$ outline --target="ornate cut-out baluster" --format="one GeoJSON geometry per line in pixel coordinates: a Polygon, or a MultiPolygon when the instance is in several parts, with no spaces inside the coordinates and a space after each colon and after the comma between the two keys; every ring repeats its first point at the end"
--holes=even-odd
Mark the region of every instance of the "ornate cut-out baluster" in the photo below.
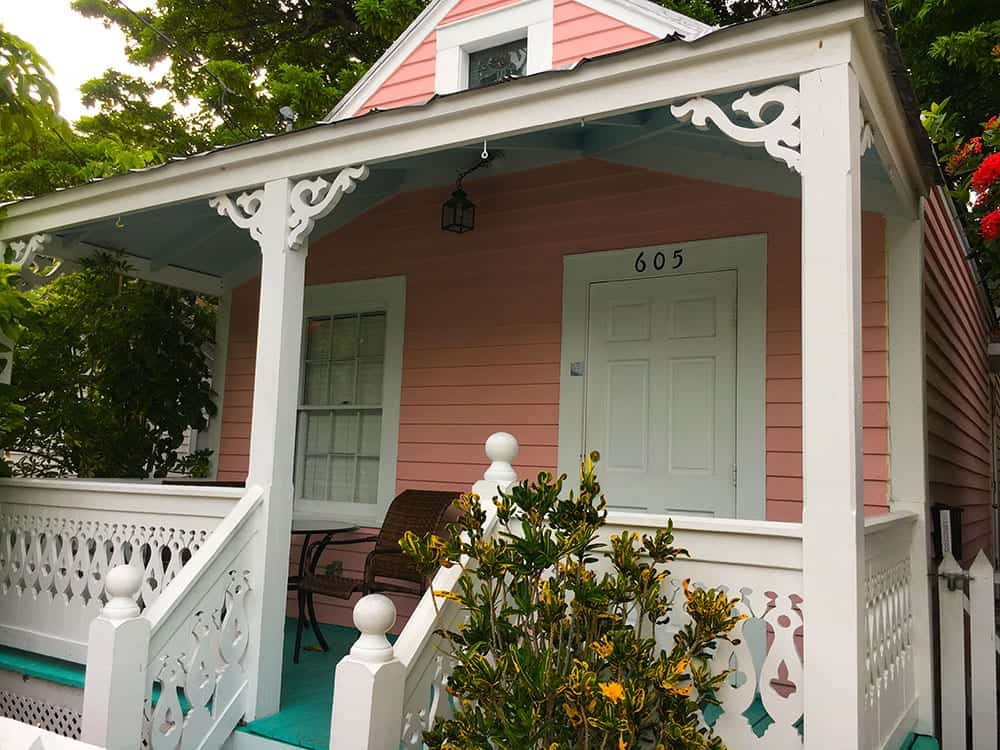
{"type": "Polygon", "coordinates": [[[767,655],[760,670],[759,689],[763,706],[774,723],[767,728],[764,737],[768,740],[790,745],[800,742],[795,724],[802,717],[802,664],[796,641],[796,632],[803,621],[797,609],[796,603],[791,595],[773,595],[773,604],[767,611],[763,618],[773,636],[767,655]]]}
{"type": "Polygon", "coordinates": [[[739,640],[738,645],[725,641],[720,642],[714,662],[718,667],[734,669],[734,673],[727,678],[717,696],[722,705],[723,712],[714,726],[716,733],[724,737],[731,746],[739,746],[744,742],[755,742],[756,738],[744,713],[752,704],[757,694],[758,677],[752,654],[743,629],[753,616],[747,597],[750,589],[743,589],[734,613],[747,617],[732,633],[732,640],[739,640]]]}
{"type": "Polygon", "coordinates": [[[152,714],[151,735],[153,750],[175,750],[179,747],[183,731],[184,715],[180,704],[178,691],[183,678],[183,667],[175,658],[163,657],[158,674],[158,680],[160,684],[160,694],[152,714]]]}

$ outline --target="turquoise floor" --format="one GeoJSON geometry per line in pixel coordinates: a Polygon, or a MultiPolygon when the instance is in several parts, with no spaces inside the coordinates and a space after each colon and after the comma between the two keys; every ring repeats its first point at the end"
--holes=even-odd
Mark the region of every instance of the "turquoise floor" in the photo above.
{"type": "Polygon", "coordinates": [[[314,750],[326,750],[329,745],[330,717],[335,666],[348,652],[359,634],[355,629],[323,624],[322,629],[330,648],[328,652],[315,651],[305,648],[317,644],[312,634],[307,628],[303,635],[303,648],[298,665],[292,662],[295,632],[295,620],[287,618],[284,633],[282,687],[279,713],[247,724],[239,730],[283,742],[287,744],[314,750]]]}

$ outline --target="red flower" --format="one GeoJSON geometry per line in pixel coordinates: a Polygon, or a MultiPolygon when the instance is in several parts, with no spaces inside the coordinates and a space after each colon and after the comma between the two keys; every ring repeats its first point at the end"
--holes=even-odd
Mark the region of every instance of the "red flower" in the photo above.
{"type": "Polygon", "coordinates": [[[985,129],[988,130],[1000,126],[1000,115],[995,115],[987,121],[985,125],[985,129]]]}
{"type": "Polygon", "coordinates": [[[1000,153],[994,153],[984,159],[974,173],[970,183],[973,190],[980,192],[986,191],[1000,179],[1000,153]]]}
{"type": "Polygon", "coordinates": [[[969,144],[972,152],[978,154],[982,153],[983,142],[981,137],[975,137],[971,139],[969,144]]]}
{"type": "Polygon", "coordinates": [[[981,234],[984,239],[990,241],[1000,239],[1000,209],[996,209],[987,214],[981,219],[980,226],[981,234]]]}

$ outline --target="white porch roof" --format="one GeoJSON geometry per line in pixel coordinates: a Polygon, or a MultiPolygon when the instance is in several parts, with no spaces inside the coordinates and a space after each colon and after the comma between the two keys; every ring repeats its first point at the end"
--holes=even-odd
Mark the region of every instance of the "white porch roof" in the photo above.
{"type": "Polygon", "coordinates": [[[570,71],[551,71],[489,87],[438,97],[425,104],[378,112],[224,148],[15,203],[0,228],[0,241],[46,232],[60,238],[50,253],[72,258],[88,255],[99,249],[118,249],[130,254],[139,274],[213,293],[236,285],[258,273],[259,249],[251,238],[208,207],[209,196],[255,187],[270,179],[331,173],[351,164],[368,164],[372,175],[329,216],[318,224],[314,239],[337,228],[395,193],[451,183],[456,173],[474,162],[485,140],[505,156],[482,174],[514,172],[570,159],[597,158],[788,195],[799,195],[800,177],[759,149],[737,144],[712,127],[702,132],[670,115],[669,104],[707,93],[724,109],[746,88],[795,81],[800,73],[849,61],[859,72],[866,119],[875,130],[875,146],[863,161],[864,207],[888,214],[912,214],[930,176],[920,141],[912,128],[878,24],[861,0],[828,0],[797,11],[751,23],[720,29],[689,42],[658,42],[584,62],[570,71]]]}

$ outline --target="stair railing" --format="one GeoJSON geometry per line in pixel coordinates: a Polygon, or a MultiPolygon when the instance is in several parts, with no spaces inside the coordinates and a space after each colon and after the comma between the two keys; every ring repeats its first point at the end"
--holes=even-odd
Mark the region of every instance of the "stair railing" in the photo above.
{"type": "Polygon", "coordinates": [[[135,600],[143,582],[140,569],[126,565],[115,567],[107,575],[108,602],[90,627],[82,725],[82,740],[113,750],[134,750],[143,745],[159,750],[193,749],[212,750],[220,749],[245,713],[248,677],[241,663],[251,636],[260,630],[250,622],[245,601],[252,586],[251,544],[261,525],[255,520],[262,507],[264,490],[254,485],[246,493],[156,601],[141,614],[135,600]]]}
{"type": "MultiPolygon", "coordinates": [[[[363,597],[354,608],[354,621],[361,634],[348,656],[341,660],[336,669],[330,743],[331,748],[359,750],[395,750],[423,747],[422,733],[433,725],[438,716],[449,716],[450,704],[445,690],[450,667],[439,647],[438,630],[454,628],[462,614],[460,606],[450,599],[433,600],[433,591],[456,591],[463,570],[456,566],[438,571],[394,644],[385,637],[397,619],[395,607],[389,598],[379,594],[363,597]]],[[[511,463],[519,452],[516,439],[508,433],[495,433],[486,441],[485,451],[492,464],[471,490],[480,498],[486,513],[483,529],[486,537],[495,533],[497,521],[493,498],[518,480],[511,463]]]]}

